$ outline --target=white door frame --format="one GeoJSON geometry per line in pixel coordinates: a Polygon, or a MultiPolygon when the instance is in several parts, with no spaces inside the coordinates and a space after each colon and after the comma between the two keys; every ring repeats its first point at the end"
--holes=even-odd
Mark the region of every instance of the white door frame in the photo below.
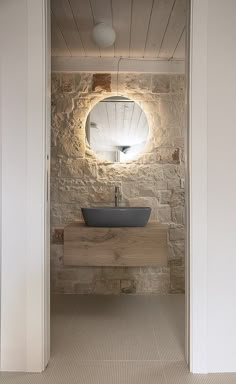
{"type": "Polygon", "coordinates": [[[187,168],[188,191],[187,214],[187,253],[186,286],[187,306],[188,312],[186,317],[188,334],[188,344],[189,348],[188,359],[190,371],[194,373],[207,373],[207,256],[207,34],[208,0],[190,0],[190,11],[188,79],[188,119],[187,156],[186,160],[187,168]]]}
{"type": "MultiPolygon", "coordinates": [[[[49,357],[49,295],[50,291],[49,278],[49,265],[47,237],[49,232],[47,225],[48,221],[47,186],[47,171],[49,171],[49,162],[47,158],[49,147],[49,136],[50,106],[47,86],[49,54],[47,50],[47,44],[50,40],[49,17],[49,0],[26,0],[28,7],[28,77],[27,90],[28,94],[27,107],[27,181],[26,185],[28,198],[27,205],[27,222],[25,230],[27,238],[27,253],[24,260],[25,266],[25,271],[22,277],[25,286],[23,302],[26,320],[16,332],[24,333],[26,342],[22,347],[22,352],[26,357],[16,366],[18,351],[8,349],[8,345],[14,346],[14,333],[9,332],[9,326],[13,327],[14,323],[11,318],[12,310],[8,301],[12,266],[10,266],[5,241],[1,250],[2,254],[1,279],[1,301],[5,311],[1,311],[1,334],[3,342],[1,346],[1,370],[16,370],[40,372],[46,367],[49,357]]],[[[189,356],[190,371],[203,373],[207,372],[207,305],[206,301],[207,285],[207,128],[206,88],[207,84],[207,10],[208,0],[191,0],[190,21],[189,95],[189,131],[187,151],[188,161],[187,177],[189,193],[188,234],[188,244],[189,254],[187,262],[187,291],[189,307],[187,319],[188,324],[189,356]]],[[[3,211],[2,234],[6,218],[3,211]]],[[[5,199],[5,213],[9,202],[5,199]]],[[[5,178],[4,161],[3,156],[3,175],[5,178]]],[[[18,292],[12,293],[18,300],[18,292]]],[[[6,129],[2,134],[4,141],[6,129]]]]}
{"type": "Polygon", "coordinates": [[[49,260],[48,245],[49,233],[47,212],[47,170],[48,166],[47,155],[49,146],[50,116],[50,104],[48,98],[48,73],[50,54],[46,49],[50,36],[47,21],[50,22],[49,2],[45,0],[2,0],[0,4],[0,80],[1,84],[0,93],[0,140],[1,214],[1,241],[0,245],[1,265],[1,325],[0,370],[8,371],[42,372],[49,360],[49,318],[50,314],[49,301],[49,260]]]}
{"type": "Polygon", "coordinates": [[[28,156],[28,209],[28,250],[27,291],[27,313],[29,318],[27,322],[27,371],[41,371],[45,369],[50,358],[50,185],[49,181],[50,173],[50,157],[51,103],[50,99],[51,85],[51,78],[50,67],[51,59],[50,0],[27,0],[28,6],[28,140],[27,144],[28,156]],[[35,291],[33,291],[36,263],[40,269],[35,291]],[[35,303],[37,296],[41,303],[41,315],[38,320],[34,317],[40,314],[40,308],[36,312],[35,303]],[[36,337],[38,331],[41,331],[41,348],[39,345],[39,341],[36,337]],[[35,216],[36,226],[31,222],[35,216]],[[37,353],[38,363],[35,358],[35,349],[37,353]],[[33,326],[29,327],[32,322],[33,326]]]}

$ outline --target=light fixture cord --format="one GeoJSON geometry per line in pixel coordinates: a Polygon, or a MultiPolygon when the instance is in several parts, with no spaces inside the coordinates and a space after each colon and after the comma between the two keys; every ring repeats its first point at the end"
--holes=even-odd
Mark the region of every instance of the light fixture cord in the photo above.
{"type": "Polygon", "coordinates": [[[117,85],[116,83],[117,86],[116,89],[117,87],[117,97],[118,95],[118,80],[120,67],[120,63],[122,59],[122,57],[120,57],[117,63],[117,72],[116,76],[117,74],[116,78],[117,76],[116,81],[117,85]]]}

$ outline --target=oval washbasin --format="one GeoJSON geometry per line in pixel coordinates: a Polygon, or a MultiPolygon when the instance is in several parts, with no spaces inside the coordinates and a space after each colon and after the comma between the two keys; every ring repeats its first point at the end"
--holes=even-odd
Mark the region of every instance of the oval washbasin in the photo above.
{"type": "Polygon", "coordinates": [[[149,219],[151,211],[151,207],[98,207],[94,208],[81,208],[82,214],[86,225],[96,227],[141,227],[146,225],[149,219]]]}

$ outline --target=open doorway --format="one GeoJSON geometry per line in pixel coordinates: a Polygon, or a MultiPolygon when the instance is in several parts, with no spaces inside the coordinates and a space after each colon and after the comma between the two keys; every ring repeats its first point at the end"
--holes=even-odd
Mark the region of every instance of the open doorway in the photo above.
{"type": "MultiPolygon", "coordinates": [[[[2,222],[1,285],[1,370],[42,371],[45,366],[45,357],[43,353],[46,322],[43,315],[49,313],[45,307],[44,295],[47,288],[45,281],[47,270],[45,263],[44,240],[45,217],[43,210],[46,198],[45,145],[45,10],[46,0],[39,1],[34,0],[27,2],[3,2],[1,27],[2,43],[3,74],[2,79],[2,140],[1,144],[2,156],[2,205],[3,209],[2,222]],[[15,187],[15,179],[20,179],[21,194],[15,187]],[[18,238],[9,236],[13,231],[13,223],[18,238]],[[12,114],[12,105],[17,106],[12,114]],[[20,221],[16,220],[16,212],[20,221]],[[8,91],[14,88],[14,93],[8,91]]],[[[234,180],[230,184],[233,162],[228,161],[233,151],[229,145],[234,145],[233,128],[234,115],[233,110],[233,86],[227,101],[223,103],[218,96],[220,92],[228,95],[228,84],[232,83],[234,70],[231,49],[234,33],[234,3],[198,1],[191,1],[190,88],[189,109],[190,107],[189,159],[191,179],[190,188],[190,237],[191,252],[190,287],[191,303],[190,312],[191,372],[234,371],[235,365],[233,350],[234,344],[233,323],[235,315],[232,305],[233,293],[233,267],[230,272],[228,266],[232,264],[231,252],[224,252],[224,266],[221,251],[225,241],[232,245],[234,225],[225,232],[225,224],[229,219],[233,221],[233,210],[230,206],[234,180]],[[227,195],[227,199],[222,199],[221,225],[219,225],[217,205],[220,199],[227,195]],[[227,69],[227,81],[218,81],[222,66],[227,69]],[[227,54],[219,58],[217,41],[221,43],[227,54]],[[218,165],[223,171],[225,182],[218,183],[218,165]],[[228,155],[224,158],[231,166],[226,165],[217,154],[222,152],[228,155]],[[222,133],[229,138],[222,151],[222,133]],[[225,284],[218,285],[218,275],[225,284]],[[223,20],[223,28],[218,27],[223,20]],[[212,236],[212,228],[217,230],[212,236]],[[206,235],[209,228],[211,236],[206,235]],[[221,232],[226,235],[221,238],[221,232]],[[224,189],[227,182],[228,189],[224,189]]],[[[203,380],[214,381],[212,375],[203,380]]]]}
{"type": "MultiPolygon", "coordinates": [[[[51,253],[52,330],[51,351],[56,360],[58,356],[74,360],[75,364],[90,363],[92,372],[101,363],[106,371],[106,362],[126,367],[128,376],[137,364],[161,367],[159,374],[164,374],[163,364],[185,359],[184,335],[185,331],[184,297],[185,287],[185,153],[185,83],[186,79],[185,68],[186,1],[181,0],[159,1],[77,1],[51,1],[52,19],[52,118],[51,143],[51,253]],[[115,198],[114,191],[118,185],[123,196],[119,205],[129,207],[151,207],[151,221],[166,227],[167,249],[166,259],[160,264],[148,261],[149,247],[143,249],[143,259],[132,266],[125,264],[116,265],[97,260],[92,264],[88,261],[75,265],[65,263],[65,226],[82,219],[81,208],[88,207],[113,206],[115,198]],[[86,133],[86,121],[92,108],[107,97],[124,97],[140,105],[148,119],[149,135],[144,151],[131,162],[113,162],[118,157],[109,151],[110,161],[101,160],[101,146],[95,156],[86,133]],[[101,22],[112,25],[116,33],[115,44],[107,48],[99,47],[91,40],[91,33],[95,24],[101,22]]],[[[131,145],[123,142],[114,145],[123,148],[117,152],[125,156],[124,149],[131,145]]],[[[89,125],[92,133],[97,132],[99,121],[96,126],[89,125]]],[[[119,107],[113,104],[114,110],[119,107]]]]}

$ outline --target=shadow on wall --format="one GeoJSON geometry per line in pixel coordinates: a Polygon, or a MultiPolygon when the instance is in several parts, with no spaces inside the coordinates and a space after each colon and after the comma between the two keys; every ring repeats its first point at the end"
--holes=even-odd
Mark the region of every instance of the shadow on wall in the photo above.
{"type": "Polygon", "coordinates": [[[181,187],[184,176],[184,75],[130,74],[132,73],[120,74],[117,81],[117,74],[65,73],[52,73],[52,120],[51,143],[51,285],[53,293],[104,294],[135,293],[175,293],[184,291],[184,191],[181,187]],[[124,206],[150,206],[152,210],[152,219],[169,225],[169,259],[167,268],[94,267],[67,268],[63,266],[63,227],[70,222],[82,219],[80,208],[88,206],[114,205],[114,185],[121,185],[124,206]],[[86,144],[85,131],[85,124],[88,113],[97,102],[111,95],[120,95],[135,100],[144,110],[148,119],[150,131],[150,139],[145,151],[140,157],[129,163],[115,164],[99,160],[86,144]]]}

